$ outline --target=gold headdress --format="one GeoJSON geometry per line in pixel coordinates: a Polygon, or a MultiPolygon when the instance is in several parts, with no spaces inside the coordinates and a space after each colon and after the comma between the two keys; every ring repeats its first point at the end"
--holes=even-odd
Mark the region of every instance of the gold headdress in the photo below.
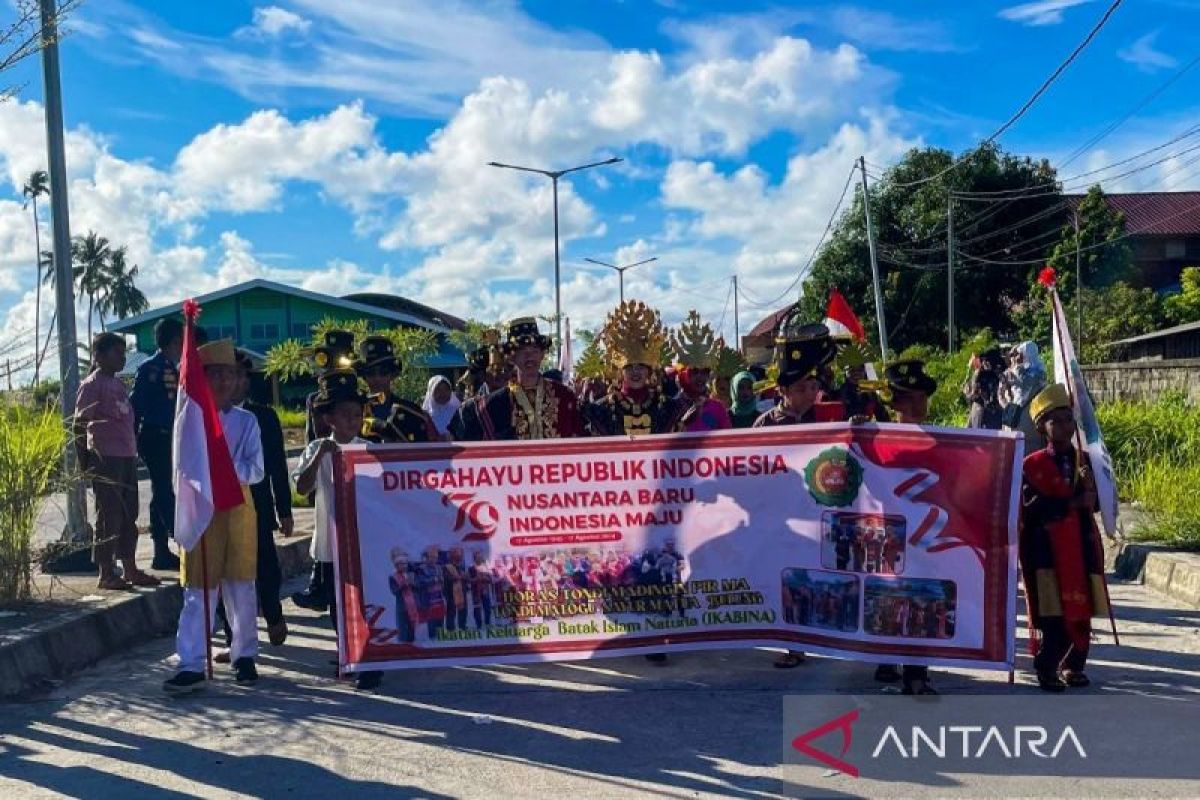
{"type": "Polygon", "coordinates": [[[670,346],[674,360],[682,366],[691,368],[712,369],[717,363],[718,346],[714,332],[708,323],[702,323],[698,312],[691,310],[688,315],[687,319],[669,333],[670,346]]]}
{"type": "Polygon", "coordinates": [[[838,353],[835,359],[835,366],[840,372],[851,368],[862,367],[873,360],[866,346],[862,343],[851,341],[838,342],[838,353]]]}
{"type": "Polygon", "coordinates": [[[731,379],[745,368],[745,362],[740,353],[726,345],[723,338],[718,338],[716,343],[718,348],[716,363],[714,371],[717,376],[731,379]]]}
{"type": "Polygon", "coordinates": [[[655,368],[659,366],[666,333],[658,313],[639,301],[627,301],[617,306],[609,315],[600,334],[609,359],[613,366],[619,369],[630,364],[642,364],[655,368]]]}

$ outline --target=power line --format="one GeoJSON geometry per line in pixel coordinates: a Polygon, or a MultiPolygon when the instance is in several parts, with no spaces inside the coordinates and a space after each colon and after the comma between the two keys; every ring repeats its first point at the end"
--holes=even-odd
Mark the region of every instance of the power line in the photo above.
{"type": "Polygon", "coordinates": [[[906,188],[922,185],[941,177],[950,172],[972,157],[982,149],[991,144],[1016,123],[1024,115],[1075,60],[1096,36],[1123,2],[1123,0],[1114,0],[1088,34],[1071,53],[1051,74],[1022,106],[990,136],[969,152],[936,174],[909,182],[891,184],[896,188],[906,188]]]}

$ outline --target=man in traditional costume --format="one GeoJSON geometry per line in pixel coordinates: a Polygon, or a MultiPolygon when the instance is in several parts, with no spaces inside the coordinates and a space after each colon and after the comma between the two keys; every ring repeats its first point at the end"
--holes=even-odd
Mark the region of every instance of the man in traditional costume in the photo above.
{"type": "Polygon", "coordinates": [[[419,617],[415,580],[410,570],[408,554],[402,548],[394,547],[389,551],[394,570],[388,579],[389,591],[395,598],[396,640],[402,644],[414,643],[416,627],[419,617]]]}
{"type": "Polygon", "coordinates": [[[358,348],[357,375],[367,384],[368,400],[364,415],[362,438],[375,443],[431,442],[440,440],[431,419],[419,406],[398,396],[391,387],[404,368],[396,355],[393,342],[383,334],[365,337],[358,348]]]}
{"type": "Polygon", "coordinates": [[[1069,687],[1086,687],[1090,682],[1085,672],[1091,633],[1091,617],[1108,614],[1108,597],[1103,575],[1104,564],[1103,549],[1093,515],[1098,504],[1095,482],[1086,457],[1075,448],[1076,422],[1067,388],[1056,383],[1041,391],[1030,403],[1030,413],[1049,446],[1026,457],[1023,464],[1022,517],[1019,551],[1032,633],[1030,640],[1039,687],[1050,692],[1060,692],[1069,687]]]}
{"type": "Polygon", "coordinates": [[[836,357],[837,351],[825,325],[817,324],[803,326],[788,338],[777,340],[774,367],[778,372],[775,382],[781,395],[781,402],[758,418],[753,428],[816,422],[815,406],[821,390],[820,374],[822,369],[836,357]]]}
{"type": "Polygon", "coordinates": [[[204,671],[208,641],[215,622],[218,594],[223,598],[231,632],[231,659],[238,684],[248,685],[258,681],[254,660],[258,652],[256,619],[257,601],[255,586],[257,543],[257,517],[249,486],[264,479],[264,466],[261,436],[255,415],[233,404],[238,381],[238,371],[233,340],[224,339],[198,348],[239,483],[244,501],[232,509],[214,512],[211,522],[192,551],[181,554],[181,580],[184,598],[176,636],[179,671],[162,685],[167,694],[185,694],[203,688],[206,678],[204,671]]]}
{"type": "Polygon", "coordinates": [[[465,402],[456,415],[450,427],[456,441],[512,440],[528,440],[577,437],[586,435],[576,397],[572,391],[560,383],[544,378],[541,373],[541,364],[551,346],[550,338],[540,333],[535,318],[521,318],[510,322],[503,350],[516,367],[516,378],[507,385],[471,402],[465,402]]]}
{"type": "MultiPolygon", "coordinates": [[[[781,403],[760,416],[753,427],[758,428],[815,422],[814,406],[821,387],[818,376],[822,367],[831,362],[836,355],[836,349],[824,325],[804,326],[793,338],[777,341],[775,369],[778,373],[775,382],[782,396],[781,403]]],[[[794,668],[805,661],[801,651],[788,651],[774,661],[776,668],[794,668]]]]}
{"type": "MultiPolygon", "coordinates": [[[[319,383],[328,372],[353,368],[353,332],[332,328],[323,335],[322,344],[312,349],[312,367],[319,383]]],[[[320,564],[314,561],[308,586],[302,591],[293,593],[291,599],[299,607],[321,612],[325,611],[329,605],[328,588],[324,585],[320,564]]],[[[320,394],[320,389],[307,395],[305,403],[306,420],[305,425],[305,443],[329,437],[331,431],[322,414],[313,409],[320,394]]]]}
{"type": "Polygon", "coordinates": [[[682,397],[686,403],[681,419],[682,429],[691,432],[732,428],[732,422],[725,404],[709,396],[708,392],[713,370],[717,366],[721,344],[708,323],[702,323],[699,314],[694,310],[689,312],[687,319],[669,333],[669,344],[671,352],[677,364],[675,374],[682,397]]]}
{"type": "MultiPolygon", "coordinates": [[[[927,421],[929,400],[937,388],[937,382],[924,371],[924,362],[917,360],[901,360],[886,367],[885,376],[893,420],[897,423],[919,425],[927,421]]],[[[903,665],[899,671],[894,665],[884,664],[877,668],[875,674],[876,680],[887,682],[902,681],[902,694],[935,695],[939,693],[931,686],[927,667],[922,665],[903,665]]],[[[906,598],[906,609],[899,624],[907,628],[910,620],[908,609],[912,606],[906,598]]]]}
{"type": "Polygon", "coordinates": [[[679,419],[684,409],[683,402],[669,398],[653,382],[654,373],[660,366],[666,334],[658,314],[643,303],[631,300],[623,303],[610,313],[600,334],[612,367],[620,371],[620,385],[614,385],[605,397],[584,406],[584,415],[589,429],[593,435],[622,435],[637,436],[675,432],[679,429],[679,419]]]}

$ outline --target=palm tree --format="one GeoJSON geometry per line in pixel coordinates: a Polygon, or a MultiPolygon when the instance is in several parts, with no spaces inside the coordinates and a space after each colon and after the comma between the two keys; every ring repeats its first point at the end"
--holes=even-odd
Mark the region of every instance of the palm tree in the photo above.
{"type": "Polygon", "coordinates": [[[102,297],[108,283],[109,260],[112,252],[109,242],[106,237],[101,236],[90,230],[85,236],[73,238],[72,246],[73,277],[79,291],[87,296],[88,300],[87,322],[88,326],[87,344],[92,341],[93,327],[93,315],[97,299],[102,297]]]}
{"type": "MultiPolygon", "coordinates": [[[[43,170],[37,170],[30,174],[28,181],[23,187],[22,192],[32,206],[32,211],[35,239],[35,253],[41,255],[40,238],[40,229],[38,216],[37,199],[41,196],[49,195],[48,174],[43,170]]],[[[40,306],[42,266],[40,260],[36,267],[37,277],[35,289],[35,356],[40,350],[40,306]]],[[[39,380],[40,359],[35,359],[35,369],[33,381],[36,388],[39,380]]]]}
{"type": "Polygon", "coordinates": [[[126,248],[122,246],[111,251],[106,272],[106,283],[96,304],[96,309],[100,316],[102,330],[105,326],[105,314],[110,313],[121,319],[145,311],[148,307],[148,301],[142,292],[136,287],[135,282],[139,269],[137,265],[128,266],[126,259],[126,248]]]}

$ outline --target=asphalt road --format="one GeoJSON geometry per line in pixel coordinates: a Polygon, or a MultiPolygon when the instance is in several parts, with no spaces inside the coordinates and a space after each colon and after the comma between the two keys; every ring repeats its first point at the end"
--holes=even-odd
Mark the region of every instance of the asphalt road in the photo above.
{"type": "MultiPolygon", "coordinates": [[[[827,775],[823,786],[790,783],[781,767],[782,695],[880,692],[869,666],[815,657],[794,671],[773,669],[771,654],[755,650],[681,654],[661,668],[637,657],[571,663],[407,671],[388,674],[379,695],[362,695],[332,678],[333,637],[327,622],[287,604],[294,636],[281,648],[264,647],[257,687],[236,688],[226,669],[205,693],[178,700],[163,695],[158,684],[171,674],[172,640],[158,640],[107,661],[61,686],[52,696],[0,707],[0,798],[276,797],[556,797],[719,796],[751,798],[824,794],[861,797],[865,789],[843,776],[827,775]]],[[[1124,645],[1117,649],[1106,634],[1093,648],[1091,693],[1147,694],[1200,699],[1200,611],[1181,609],[1138,586],[1114,586],[1124,645]]],[[[987,775],[961,775],[956,787],[978,797],[1027,795],[1093,797],[1077,776],[1039,785],[987,775]]],[[[936,670],[935,683],[943,693],[1041,695],[1023,671],[1012,688],[1001,673],[936,670]]],[[[1144,780],[1121,788],[1132,796],[1195,796],[1196,788],[1144,780]]],[[[889,796],[943,796],[947,785],[906,785],[889,796]]]]}

